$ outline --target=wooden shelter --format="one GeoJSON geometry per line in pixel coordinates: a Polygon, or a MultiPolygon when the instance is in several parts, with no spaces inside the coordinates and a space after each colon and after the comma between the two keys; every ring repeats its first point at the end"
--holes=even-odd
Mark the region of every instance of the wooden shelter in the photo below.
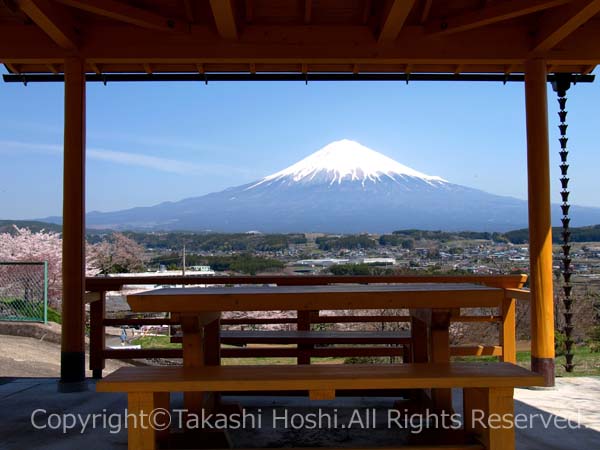
{"type": "Polygon", "coordinates": [[[193,79],[248,79],[307,78],[317,75],[339,79],[384,78],[409,79],[420,74],[439,74],[459,80],[462,74],[493,74],[500,80],[513,74],[524,74],[527,122],[528,181],[531,262],[532,368],[545,375],[548,386],[554,383],[554,338],[547,90],[548,73],[590,74],[600,61],[600,0],[149,0],[0,0],[0,60],[7,68],[13,81],[60,80],[65,84],[63,255],[64,288],[63,309],[62,382],[78,382],[84,380],[85,210],[85,105],[86,79],[103,81],[118,73],[151,79],[162,74],[193,75],[193,79]]]}

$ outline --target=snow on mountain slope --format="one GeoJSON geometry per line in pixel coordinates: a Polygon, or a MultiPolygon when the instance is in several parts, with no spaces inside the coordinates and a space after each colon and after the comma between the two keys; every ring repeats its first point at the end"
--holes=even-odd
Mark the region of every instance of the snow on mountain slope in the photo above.
{"type": "MultiPolygon", "coordinates": [[[[222,232],[241,232],[251,230],[266,232],[280,232],[383,233],[407,228],[446,230],[499,231],[527,227],[527,203],[523,200],[495,195],[476,189],[451,183],[439,177],[427,175],[397,162],[354,141],[343,139],[332,143],[285,169],[257,181],[201,196],[146,207],[110,212],[89,212],[86,217],[87,226],[99,228],[159,230],[210,230],[222,232]]],[[[600,209],[572,206],[571,211],[577,226],[600,223],[600,209]]],[[[553,223],[560,223],[560,208],[554,204],[552,211],[553,223]]]]}
{"type": "Polygon", "coordinates": [[[360,181],[363,185],[368,181],[375,182],[382,181],[382,178],[397,181],[398,177],[409,177],[418,178],[429,183],[436,182],[447,182],[442,177],[427,175],[402,164],[353,140],[343,139],[331,143],[298,162],[278,172],[264,178],[246,189],[251,189],[271,182],[285,180],[296,183],[317,180],[321,182],[327,181],[331,184],[340,183],[344,181],[360,181]]]}

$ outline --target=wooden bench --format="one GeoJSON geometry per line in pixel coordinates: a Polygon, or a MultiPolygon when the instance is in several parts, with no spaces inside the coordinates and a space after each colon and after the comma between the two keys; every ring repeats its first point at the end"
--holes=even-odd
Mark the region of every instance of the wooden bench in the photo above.
{"type": "MultiPolygon", "coordinates": [[[[135,417],[149,413],[156,408],[168,408],[170,392],[257,392],[274,390],[291,391],[308,391],[311,400],[329,400],[335,397],[336,390],[402,389],[453,388],[462,386],[465,414],[467,420],[473,410],[481,410],[486,418],[495,413],[503,417],[514,414],[513,395],[514,387],[543,385],[543,377],[509,363],[450,363],[446,364],[409,364],[376,366],[370,365],[306,365],[268,366],[208,366],[201,368],[161,367],[133,367],[121,368],[97,383],[96,390],[100,392],[127,392],[128,396],[129,425],[128,429],[129,449],[156,449],[158,432],[148,427],[136,427],[135,417]]],[[[477,437],[485,450],[514,450],[514,427],[484,428],[480,424],[465,420],[465,431],[477,437]]]]}

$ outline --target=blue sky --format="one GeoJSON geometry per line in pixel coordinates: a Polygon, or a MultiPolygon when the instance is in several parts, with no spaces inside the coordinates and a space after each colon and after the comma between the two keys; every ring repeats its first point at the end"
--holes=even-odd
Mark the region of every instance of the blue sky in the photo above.
{"type": "MultiPolygon", "coordinates": [[[[504,195],[526,198],[526,150],[523,84],[487,83],[355,83],[233,83],[136,83],[88,84],[87,123],[87,210],[107,211],[191,197],[249,182],[288,166],[334,140],[345,138],[353,139],[421,172],[440,176],[452,182],[504,195]]],[[[0,218],[35,218],[61,214],[63,104],[63,84],[0,84],[0,218]]],[[[598,172],[600,167],[599,128],[600,83],[575,85],[568,95],[571,199],[575,204],[600,207],[598,172]]],[[[551,128],[553,200],[559,203],[557,109],[554,92],[549,91],[549,115],[551,128]]]]}

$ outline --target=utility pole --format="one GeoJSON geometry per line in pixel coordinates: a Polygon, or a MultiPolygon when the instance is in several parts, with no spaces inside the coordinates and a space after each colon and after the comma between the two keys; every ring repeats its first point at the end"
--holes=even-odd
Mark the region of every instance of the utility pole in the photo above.
{"type": "Polygon", "coordinates": [[[186,247],[184,242],[183,246],[182,259],[182,274],[185,278],[186,272],[186,247]]]}

